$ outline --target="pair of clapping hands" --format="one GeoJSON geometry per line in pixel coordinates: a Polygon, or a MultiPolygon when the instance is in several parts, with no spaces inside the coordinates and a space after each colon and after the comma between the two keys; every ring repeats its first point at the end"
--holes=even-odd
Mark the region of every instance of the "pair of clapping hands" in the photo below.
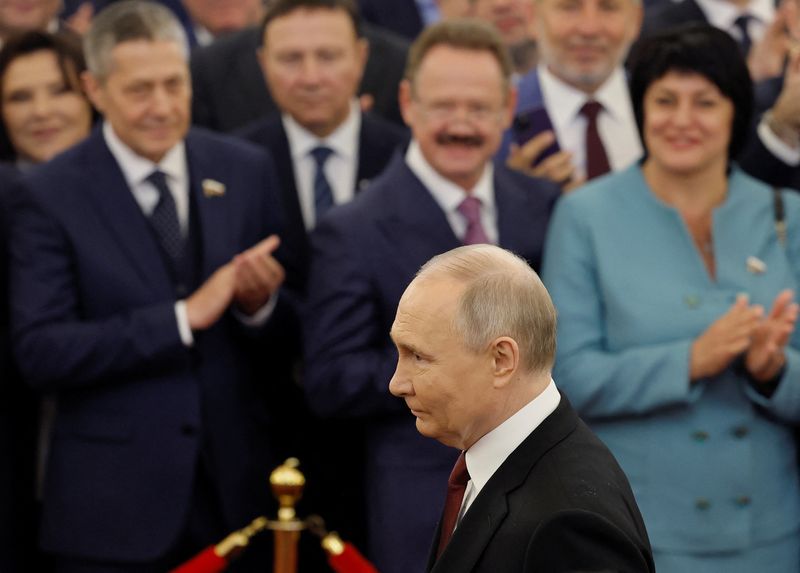
{"type": "Polygon", "coordinates": [[[747,294],[740,294],[726,313],[716,320],[692,343],[690,353],[690,377],[692,381],[719,374],[741,355],[743,359],[743,365],[750,377],[757,382],[764,383],[771,381],[780,373],[785,364],[785,348],[794,330],[800,307],[793,299],[793,292],[787,289],[777,295],[767,316],[763,306],[750,304],[747,294]]]}
{"type": "Polygon", "coordinates": [[[254,246],[234,256],[232,260],[219,268],[190,296],[186,300],[186,312],[190,327],[194,330],[204,330],[216,323],[231,303],[235,303],[240,311],[247,315],[252,315],[262,308],[283,283],[285,272],[282,266],[272,255],[281,242],[277,235],[271,235],[254,246]]]}

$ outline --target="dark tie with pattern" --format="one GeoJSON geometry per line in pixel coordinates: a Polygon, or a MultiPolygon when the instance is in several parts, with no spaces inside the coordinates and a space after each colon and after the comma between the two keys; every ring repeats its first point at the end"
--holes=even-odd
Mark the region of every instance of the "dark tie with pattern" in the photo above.
{"type": "Polygon", "coordinates": [[[466,219],[467,227],[462,243],[465,245],[489,243],[489,241],[482,224],[480,215],[482,205],[480,199],[470,195],[465,198],[459,205],[457,209],[462,216],[466,219]]]}
{"type": "Polygon", "coordinates": [[[465,460],[465,452],[462,451],[450,475],[448,482],[448,488],[442,520],[440,539],[437,554],[437,558],[441,555],[451,538],[454,531],[464,496],[467,484],[470,479],[465,460]]]}
{"type": "Polygon", "coordinates": [[[606,173],[610,170],[609,163],[603,144],[598,132],[597,119],[599,113],[602,109],[602,105],[598,101],[590,100],[585,103],[579,112],[587,118],[586,135],[586,173],[587,179],[592,179],[606,173]]]}
{"type": "Polygon", "coordinates": [[[752,45],[752,39],[750,36],[748,26],[749,22],[753,17],[747,14],[742,14],[734,20],[734,25],[739,31],[740,35],[739,42],[740,49],[744,57],[748,55],[752,45]]]}
{"type": "Polygon", "coordinates": [[[147,181],[151,183],[158,191],[160,196],[158,203],[150,216],[150,222],[166,255],[170,259],[174,272],[181,268],[185,245],[184,239],[182,235],[175,202],[167,184],[165,175],[161,170],[156,170],[147,177],[147,181]]]}
{"type": "Polygon", "coordinates": [[[316,163],[316,168],[313,181],[315,212],[315,219],[318,221],[334,204],[331,187],[324,173],[324,166],[327,160],[333,152],[330,148],[322,146],[318,146],[310,152],[316,163]]]}

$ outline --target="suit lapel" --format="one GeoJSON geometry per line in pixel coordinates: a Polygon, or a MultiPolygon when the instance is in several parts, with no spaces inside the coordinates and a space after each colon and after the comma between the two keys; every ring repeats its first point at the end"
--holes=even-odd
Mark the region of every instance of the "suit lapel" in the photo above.
{"type": "Polygon", "coordinates": [[[436,255],[461,245],[460,241],[455,235],[443,211],[430,193],[406,165],[402,153],[397,153],[385,173],[386,180],[392,183],[385,187],[386,193],[383,213],[376,223],[388,238],[388,244],[396,246],[395,259],[411,272],[411,277],[418,269],[421,263],[436,255]]]}
{"type": "Polygon", "coordinates": [[[237,191],[226,187],[231,183],[224,166],[190,134],[186,137],[186,153],[189,181],[190,205],[196,212],[201,241],[202,263],[201,281],[209,276],[218,268],[229,261],[230,253],[236,252],[234,236],[236,226],[231,218],[229,206],[237,198],[230,195],[237,191]],[[226,189],[223,195],[206,195],[203,190],[203,183],[206,179],[225,185],[226,189]]]}
{"type": "Polygon", "coordinates": [[[541,457],[555,445],[574,431],[578,422],[577,416],[566,398],[562,395],[559,405],[508,457],[483,488],[465,515],[439,560],[435,561],[435,548],[429,563],[429,572],[437,573],[472,571],[483,554],[487,545],[503,522],[508,512],[508,496],[522,485],[541,457]]]}
{"type": "Polygon", "coordinates": [[[87,141],[85,159],[85,168],[90,175],[91,184],[86,186],[86,193],[93,196],[94,201],[101,213],[101,218],[108,227],[111,234],[131,261],[145,283],[149,284],[159,293],[173,295],[171,280],[155,238],[148,225],[147,220],[132,193],[116,160],[107,146],[100,129],[96,129],[87,141]]]}

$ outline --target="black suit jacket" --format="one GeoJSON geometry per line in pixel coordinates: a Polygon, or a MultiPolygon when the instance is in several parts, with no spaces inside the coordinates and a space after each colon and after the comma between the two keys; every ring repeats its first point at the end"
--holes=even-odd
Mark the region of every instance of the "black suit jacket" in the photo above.
{"type": "MultiPolygon", "coordinates": [[[[260,342],[261,352],[283,360],[267,359],[262,363],[274,374],[276,364],[294,365],[291,371],[282,373],[283,385],[273,385],[269,392],[272,399],[279,395],[282,413],[274,412],[272,418],[281,417],[284,427],[297,427],[291,455],[301,456],[309,485],[304,497],[306,508],[311,512],[322,514],[330,525],[353,542],[362,546],[366,539],[364,508],[362,434],[358,425],[345,421],[321,421],[307,409],[297,379],[301,373],[302,343],[298,307],[292,316],[285,317],[282,323],[290,326],[273,339],[260,342]],[[339,446],[345,443],[351,445],[343,451],[339,446]]],[[[296,294],[297,306],[302,306],[310,260],[310,246],[298,196],[289,142],[280,115],[275,113],[243,129],[239,134],[250,141],[267,149],[275,160],[285,217],[283,242],[298,260],[298,272],[287,275],[287,284],[296,294]]],[[[355,191],[359,192],[366,187],[370,180],[378,176],[391,159],[396,149],[404,144],[407,138],[405,130],[375,115],[362,114],[358,145],[358,159],[355,191]]]]}
{"type": "MultiPolygon", "coordinates": [[[[223,528],[236,529],[272,507],[262,480],[272,465],[270,436],[256,430],[254,418],[256,387],[270,382],[250,375],[255,356],[243,344],[258,332],[227,312],[213,327],[195,334],[193,349],[182,344],[175,315],[175,288],[155,237],[98,128],[88,139],[23,177],[13,208],[10,239],[13,342],[20,371],[31,386],[56,393],[58,408],[45,478],[41,544],[48,551],[99,560],[120,561],[151,561],[174,542],[182,528],[193,489],[198,460],[201,456],[218,494],[223,528]]],[[[266,153],[244,142],[193,129],[185,138],[191,208],[195,221],[202,279],[268,234],[280,232],[282,220],[271,161],[266,153]],[[225,184],[225,194],[206,196],[200,183],[208,178],[225,184]]],[[[276,327],[273,316],[264,328],[276,327]]]]}
{"type": "MultiPolygon", "coordinates": [[[[310,247],[298,196],[292,159],[288,140],[280,115],[275,113],[264,119],[248,126],[239,132],[242,137],[267,149],[274,159],[278,176],[281,183],[281,195],[285,217],[284,241],[300,263],[299,287],[304,291],[310,257],[310,247]]],[[[408,135],[405,130],[373,114],[365,113],[362,117],[358,146],[358,159],[355,192],[365,189],[370,181],[381,174],[397,149],[406,143],[408,135]]]]}
{"type": "MultiPolygon", "coordinates": [[[[749,174],[771,185],[779,187],[787,187],[800,190],[800,167],[786,164],[768,150],[756,133],[754,128],[738,158],[741,167],[749,174]]],[[[783,77],[778,77],[760,82],[755,85],[755,98],[756,116],[754,120],[755,126],[761,119],[761,114],[772,106],[782,90],[783,84],[783,77]]]]}
{"type": "Polygon", "coordinates": [[[415,0],[395,0],[391,1],[381,0],[359,0],[359,7],[362,18],[384,29],[389,30],[413,41],[423,28],[423,21],[415,0]]]}
{"type": "MultiPolygon", "coordinates": [[[[194,50],[191,59],[191,68],[193,88],[193,121],[197,125],[220,131],[230,132],[258,120],[277,109],[267,87],[256,55],[261,41],[258,27],[252,27],[219,39],[209,46],[194,50]]],[[[408,48],[408,43],[403,39],[364,24],[363,33],[369,44],[369,54],[359,92],[372,95],[374,99],[373,111],[390,120],[402,125],[397,99],[398,86],[403,76],[408,48]]]]}
{"type": "Polygon", "coordinates": [[[646,11],[639,38],[644,38],[656,33],[684,24],[693,23],[703,23],[708,24],[707,17],[695,0],[683,0],[679,2],[667,2],[654,7],[650,10],[646,11]]]}
{"type": "MultiPolygon", "coordinates": [[[[501,465],[471,505],[438,561],[435,555],[437,543],[433,546],[427,569],[430,573],[553,573],[587,571],[611,571],[623,573],[647,573],[655,570],[646,530],[627,479],[609,451],[578,417],[564,395],[555,411],[543,421],[501,465]]],[[[435,541],[441,531],[437,528],[435,541]]]]}
{"type": "Polygon", "coordinates": [[[11,342],[9,322],[8,263],[7,233],[10,223],[9,205],[14,184],[19,175],[15,167],[8,165],[0,165],[0,397],[0,483],[0,571],[25,571],[34,569],[32,558],[36,547],[34,522],[35,508],[35,478],[34,474],[38,415],[38,401],[33,391],[24,385],[11,356],[11,342]]]}

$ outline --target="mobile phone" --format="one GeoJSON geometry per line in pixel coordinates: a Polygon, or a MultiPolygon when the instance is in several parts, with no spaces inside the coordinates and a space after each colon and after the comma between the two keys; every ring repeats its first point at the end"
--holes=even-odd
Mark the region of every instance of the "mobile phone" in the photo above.
{"type": "MultiPolygon", "coordinates": [[[[512,127],[513,139],[516,144],[521,146],[540,133],[544,131],[554,131],[551,121],[544,106],[537,106],[523,111],[514,117],[512,127]]],[[[560,151],[557,141],[555,141],[549,146],[534,160],[533,165],[536,165],[548,157],[560,151]]]]}

